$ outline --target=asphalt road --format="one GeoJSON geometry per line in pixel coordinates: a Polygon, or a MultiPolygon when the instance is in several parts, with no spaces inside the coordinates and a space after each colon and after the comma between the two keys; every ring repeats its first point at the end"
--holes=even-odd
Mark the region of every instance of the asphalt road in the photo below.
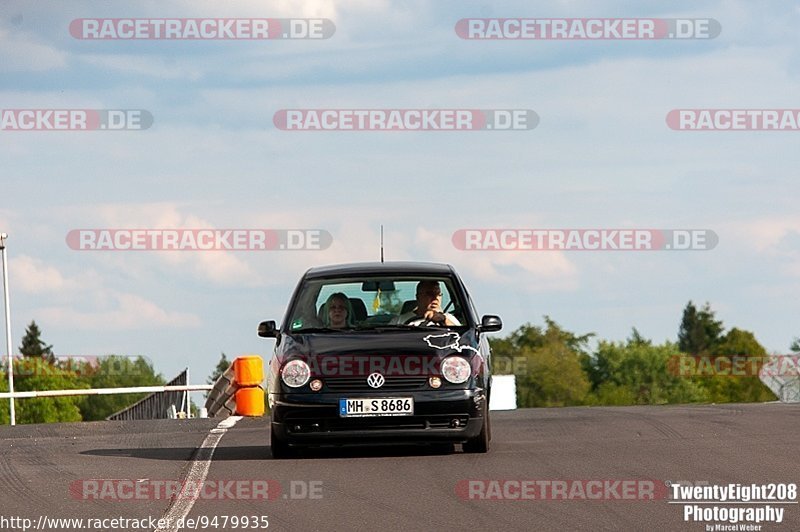
{"type": "MultiPolygon", "coordinates": [[[[493,413],[493,449],[485,456],[420,447],[390,447],[316,451],[298,459],[275,461],[269,455],[267,419],[244,418],[228,429],[215,429],[220,420],[172,420],[137,422],[108,422],[0,427],[0,530],[22,530],[23,521],[7,521],[13,517],[30,519],[43,530],[78,530],[76,523],[57,525],[47,519],[63,518],[106,519],[97,530],[153,530],[139,519],[182,515],[197,520],[198,530],[241,530],[247,525],[269,523],[269,530],[698,530],[724,530],[702,521],[684,521],[684,505],[673,499],[667,481],[710,485],[799,483],[800,405],[750,404],[705,406],[533,409],[493,413]],[[171,499],[169,489],[183,489],[206,474],[201,497],[171,499]],[[138,520],[113,523],[115,517],[138,520]]],[[[782,523],[762,523],[761,530],[800,530],[800,506],[796,504],[769,504],[783,510],[782,523]]],[[[725,505],[719,507],[761,508],[766,505],[725,505]]]]}

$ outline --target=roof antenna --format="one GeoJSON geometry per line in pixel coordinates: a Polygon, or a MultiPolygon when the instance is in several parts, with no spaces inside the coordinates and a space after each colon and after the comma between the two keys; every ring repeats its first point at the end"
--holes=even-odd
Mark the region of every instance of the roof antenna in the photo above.
{"type": "Polygon", "coordinates": [[[383,226],[381,223],[381,254],[380,259],[381,257],[381,263],[384,263],[384,252],[383,233],[383,226]]]}

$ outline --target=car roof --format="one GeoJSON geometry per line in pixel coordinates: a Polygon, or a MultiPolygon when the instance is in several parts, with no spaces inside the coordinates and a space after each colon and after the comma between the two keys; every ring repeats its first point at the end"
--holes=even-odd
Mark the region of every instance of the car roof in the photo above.
{"type": "Polygon", "coordinates": [[[391,262],[365,262],[320,266],[309,269],[305,274],[304,278],[322,278],[340,275],[344,276],[364,274],[409,275],[427,274],[434,275],[451,275],[456,273],[450,264],[404,261],[393,261],[391,262]]]}

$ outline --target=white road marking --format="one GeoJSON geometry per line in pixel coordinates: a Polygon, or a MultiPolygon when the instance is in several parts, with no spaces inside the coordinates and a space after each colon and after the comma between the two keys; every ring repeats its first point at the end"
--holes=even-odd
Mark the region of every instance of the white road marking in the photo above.
{"type": "MultiPolygon", "coordinates": [[[[231,416],[220,422],[216,427],[211,430],[195,453],[194,459],[184,480],[184,484],[189,483],[199,486],[206,478],[214,452],[223,435],[240,420],[242,416],[231,416]]],[[[153,532],[178,532],[178,522],[184,519],[190,512],[195,502],[196,498],[176,498],[164,514],[163,518],[167,527],[163,528],[158,528],[153,532]]]]}

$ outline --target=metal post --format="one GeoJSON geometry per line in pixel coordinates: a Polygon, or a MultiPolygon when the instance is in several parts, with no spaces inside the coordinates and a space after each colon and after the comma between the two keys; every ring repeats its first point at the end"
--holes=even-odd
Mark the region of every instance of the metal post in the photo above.
{"type": "MultiPolygon", "coordinates": [[[[13,363],[10,313],[8,281],[8,272],[5,245],[5,239],[9,236],[5,233],[0,233],[0,255],[2,255],[3,282],[6,335],[6,342],[8,361],[8,371],[9,393],[13,394],[14,390],[13,375],[13,363]]],[[[10,425],[15,426],[15,401],[13,396],[9,398],[10,412],[10,425]]]]}
{"type": "MultiPolygon", "coordinates": [[[[189,394],[188,390],[184,392],[183,401],[185,408],[185,416],[188,420],[191,416],[189,405],[189,394]]],[[[185,368],[186,374],[186,384],[188,385],[190,384],[189,375],[189,367],[185,368]]]]}

